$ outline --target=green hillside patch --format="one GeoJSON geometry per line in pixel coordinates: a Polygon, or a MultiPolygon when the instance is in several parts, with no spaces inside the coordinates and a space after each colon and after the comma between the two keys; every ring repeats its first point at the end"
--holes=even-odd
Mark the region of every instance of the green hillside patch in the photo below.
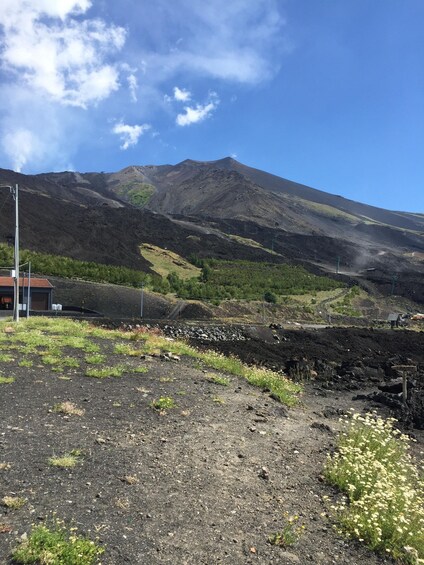
{"type": "Polygon", "coordinates": [[[329,205],[324,204],[306,200],[301,198],[297,198],[304,206],[322,215],[326,216],[330,218],[337,218],[344,219],[349,222],[354,224],[358,222],[358,218],[356,216],[334,207],[329,205]]]}
{"type": "Polygon", "coordinates": [[[129,202],[133,205],[139,208],[143,208],[148,202],[155,191],[155,187],[147,183],[141,183],[136,181],[121,185],[116,189],[117,195],[126,197],[129,202]]]}
{"type": "Polygon", "coordinates": [[[152,270],[162,277],[166,277],[172,273],[175,273],[180,279],[184,280],[199,276],[201,272],[201,269],[195,266],[176,253],[166,249],[164,249],[154,245],[145,243],[140,246],[140,251],[143,257],[153,265],[152,270]]]}
{"type": "Polygon", "coordinates": [[[317,276],[307,271],[302,267],[283,264],[259,263],[244,261],[225,261],[212,260],[203,262],[200,279],[193,278],[183,282],[173,272],[168,277],[168,281],[172,289],[179,297],[187,299],[212,300],[238,299],[249,300],[263,300],[265,295],[275,295],[276,300],[283,295],[300,295],[320,291],[327,291],[343,287],[345,283],[321,276],[317,276]]]}
{"type": "MultiPolygon", "coordinates": [[[[124,285],[138,287],[143,283],[147,285],[150,280],[150,276],[144,272],[121,266],[115,266],[98,263],[77,260],[67,257],[42,253],[21,249],[21,262],[24,263],[30,261],[32,266],[32,271],[47,276],[55,276],[72,279],[78,279],[90,281],[124,285]]],[[[0,244],[0,261],[2,265],[13,265],[13,248],[5,244],[0,244]]]]}

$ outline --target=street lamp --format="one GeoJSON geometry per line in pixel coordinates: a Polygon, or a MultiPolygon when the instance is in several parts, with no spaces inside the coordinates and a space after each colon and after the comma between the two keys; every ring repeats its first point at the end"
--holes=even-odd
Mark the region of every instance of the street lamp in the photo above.
{"type": "Polygon", "coordinates": [[[15,231],[14,254],[14,297],[13,320],[17,322],[19,321],[19,225],[18,202],[18,183],[14,187],[11,185],[0,185],[0,188],[9,188],[15,202],[15,231]]]}

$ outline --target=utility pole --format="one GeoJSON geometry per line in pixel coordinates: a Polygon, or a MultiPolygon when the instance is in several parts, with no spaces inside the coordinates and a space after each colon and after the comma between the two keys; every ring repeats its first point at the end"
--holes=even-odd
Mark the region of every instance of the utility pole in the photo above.
{"type": "Polygon", "coordinates": [[[14,278],[14,306],[13,319],[15,322],[19,322],[19,219],[18,196],[19,193],[18,188],[18,184],[16,184],[14,188],[11,186],[11,191],[13,198],[15,202],[15,235],[14,258],[15,269],[14,278]]]}
{"type": "Polygon", "coordinates": [[[11,194],[15,202],[15,231],[14,254],[14,296],[13,319],[15,322],[19,322],[19,219],[18,196],[19,191],[18,188],[18,183],[14,187],[11,185],[0,185],[0,188],[9,188],[11,194]]]}
{"type": "Polygon", "coordinates": [[[28,265],[28,275],[27,294],[27,301],[26,314],[26,318],[29,318],[29,314],[31,299],[30,300],[31,282],[31,263],[29,260],[28,265]]]}

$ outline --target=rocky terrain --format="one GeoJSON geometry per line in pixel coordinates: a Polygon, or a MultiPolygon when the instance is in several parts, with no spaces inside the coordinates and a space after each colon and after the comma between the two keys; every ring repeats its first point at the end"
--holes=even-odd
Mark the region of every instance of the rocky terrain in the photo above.
{"type": "MultiPolygon", "coordinates": [[[[389,558],[373,554],[358,542],[347,540],[334,532],[330,506],[338,493],[323,481],[322,473],[327,454],[335,448],[340,416],[353,408],[357,413],[374,409],[387,416],[393,409],[357,394],[371,393],[377,382],[389,376],[389,369],[401,359],[392,360],[395,348],[423,370],[423,333],[395,332],[369,332],[356,330],[282,331],[278,328],[185,328],[166,324],[167,335],[187,336],[200,346],[228,351],[248,360],[289,369],[298,357],[297,376],[307,379],[300,406],[288,409],[275,400],[266,389],[254,388],[243,379],[204,367],[197,360],[166,354],[117,356],[116,345],[126,345],[128,340],[109,341],[95,336],[84,347],[98,347],[106,367],[125,362],[126,370],[121,378],[88,378],[85,352],[67,347],[67,360],[71,355],[77,364],[59,367],[38,361],[37,352],[26,354],[27,367],[20,364],[21,354],[1,361],[1,371],[14,376],[16,381],[1,385],[0,493],[25,501],[18,509],[1,505],[0,524],[0,563],[11,565],[11,551],[29,532],[32,524],[52,524],[53,514],[100,544],[105,550],[100,562],[105,565],[143,564],[246,564],[394,565],[389,558]],[[282,529],[286,515],[297,516],[304,529],[294,545],[284,548],[269,544],[269,537],[282,529]],[[73,451],[77,454],[78,462],[72,469],[49,465],[50,458],[73,451]],[[160,397],[174,398],[176,406],[159,412],[151,404],[160,397]],[[57,409],[67,402],[68,410],[57,409]],[[219,383],[225,377],[226,387],[219,383]]],[[[410,428],[416,440],[415,452],[422,451],[423,432],[410,428]]],[[[13,334],[8,334],[1,344],[6,345],[13,334]]]]}

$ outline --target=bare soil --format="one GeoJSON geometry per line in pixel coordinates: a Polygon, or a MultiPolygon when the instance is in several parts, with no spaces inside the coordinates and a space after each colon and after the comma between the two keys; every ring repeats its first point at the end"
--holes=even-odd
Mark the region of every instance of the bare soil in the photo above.
{"type": "MultiPolygon", "coordinates": [[[[28,500],[18,511],[0,507],[0,564],[11,564],[10,553],[33,523],[49,523],[52,513],[105,546],[102,565],[183,564],[305,564],[376,565],[393,562],[386,558],[375,555],[358,543],[345,540],[334,533],[323,496],[337,497],[337,493],[321,479],[327,453],[334,449],[340,415],[351,407],[361,412],[371,407],[368,401],[352,401],[353,392],[324,390],[319,382],[308,385],[298,407],[288,410],[269,396],[269,392],[254,388],[242,379],[230,376],[230,386],[217,385],[210,377],[212,372],[191,360],[172,361],[154,357],[145,359],[131,358],[134,367],[146,366],[146,374],[127,374],[120,378],[97,379],[84,376],[83,369],[69,369],[60,374],[43,365],[26,368],[17,366],[18,358],[6,367],[17,377],[14,383],[1,385],[0,463],[8,463],[0,468],[0,496],[19,496],[28,500]],[[270,545],[267,537],[282,528],[285,512],[298,515],[306,530],[296,545],[286,549],[270,545]],[[51,467],[48,458],[81,449],[80,463],[72,469],[51,467]],[[55,405],[68,400],[85,411],[83,415],[63,415],[52,410],[55,405]],[[161,413],[151,407],[152,401],[162,396],[173,397],[177,407],[161,413]]],[[[98,341],[112,366],[118,362],[109,342],[98,341]]],[[[417,431],[417,451],[422,450],[422,438],[417,431]]]]}

